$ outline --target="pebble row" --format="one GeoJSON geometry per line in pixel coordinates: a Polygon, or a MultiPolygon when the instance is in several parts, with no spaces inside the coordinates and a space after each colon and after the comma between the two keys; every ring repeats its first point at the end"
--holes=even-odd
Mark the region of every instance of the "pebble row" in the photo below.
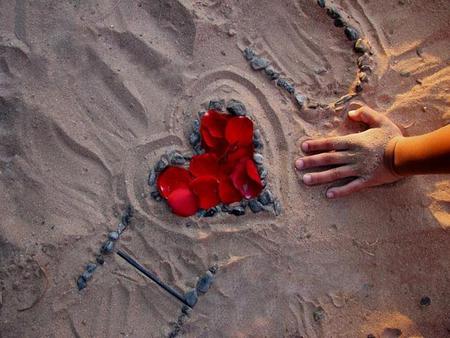
{"type": "Polygon", "coordinates": [[[116,242],[125,229],[129,226],[131,219],[133,215],[133,209],[131,205],[128,205],[122,214],[121,219],[117,227],[117,230],[109,232],[108,238],[102,245],[99,251],[96,256],[96,263],[90,262],[85,266],[85,270],[83,272],[78,278],[76,282],[78,290],[82,290],[87,286],[87,282],[93,277],[93,274],[99,265],[103,265],[105,261],[104,256],[110,254],[113,250],[116,242]]]}
{"type": "MultiPolygon", "coordinates": [[[[244,199],[240,202],[233,203],[229,205],[222,204],[207,210],[200,210],[197,215],[199,217],[212,217],[221,212],[239,216],[245,215],[247,207],[254,213],[258,213],[262,211],[271,211],[278,216],[282,210],[281,205],[278,199],[274,197],[272,192],[268,186],[267,181],[268,172],[264,164],[264,157],[261,152],[264,146],[262,140],[262,136],[259,129],[254,129],[253,142],[255,151],[253,159],[258,169],[264,189],[258,197],[253,199],[248,200],[244,199]]],[[[148,179],[148,183],[151,188],[150,196],[157,201],[161,201],[162,197],[156,187],[156,182],[158,174],[164,170],[169,165],[177,165],[181,166],[187,164],[191,157],[182,155],[179,151],[172,151],[162,155],[155,165],[150,171],[148,179]]],[[[250,117],[244,104],[240,101],[232,99],[227,102],[222,99],[220,100],[213,100],[209,102],[208,109],[212,109],[222,112],[227,111],[230,115],[250,117]]],[[[194,154],[200,154],[204,152],[201,144],[200,127],[200,120],[206,111],[200,111],[197,118],[194,119],[191,132],[189,136],[189,142],[193,149],[194,154]]]]}
{"type": "Polygon", "coordinates": [[[216,274],[218,270],[218,266],[219,265],[215,264],[208,269],[205,274],[200,277],[199,278],[194,289],[190,290],[185,294],[185,298],[189,306],[185,305],[182,306],[180,315],[178,317],[173,329],[168,335],[169,338],[175,338],[180,332],[183,326],[187,321],[191,314],[193,308],[198,301],[198,297],[203,295],[207,293],[213,282],[216,274]]]}
{"type": "MultiPolygon", "coordinates": [[[[364,85],[369,81],[369,75],[373,72],[374,61],[372,57],[373,53],[369,42],[361,36],[357,29],[347,23],[336,8],[332,7],[327,7],[325,0],[318,0],[317,2],[320,7],[326,9],[328,16],[334,20],[334,26],[344,28],[344,33],[348,40],[354,42],[353,49],[359,56],[357,59],[358,70],[356,75],[356,79],[353,84],[349,94],[344,95],[332,104],[333,107],[339,106],[349,101],[363,90],[364,85]]],[[[258,71],[264,70],[264,72],[270,80],[275,82],[276,85],[284,90],[288,93],[294,96],[296,102],[301,109],[307,107],[311,109],[315,109],[319,107],[326,107],[327,105],[316,101],[299,92],[289,80],[281,77],[281,72],[274,69],[269,60],[263,57],[257,56],[256,52],[251,47],[246,47],[243,52],[244,57],[249,63],[253,70],[258,71]]]]}

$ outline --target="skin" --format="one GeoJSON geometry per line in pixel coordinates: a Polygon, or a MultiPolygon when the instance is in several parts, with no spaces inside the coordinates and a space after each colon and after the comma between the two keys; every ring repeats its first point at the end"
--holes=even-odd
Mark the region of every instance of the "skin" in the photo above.
{"type": "Polygon", "coordinates": [[[392,140],[396,140],[403,137],[401,131],[393,122],[383,115],[368,107],[359,103],[349,105],[347,116],[351,121],[363,123],[368,126],[367,130],[359,133],[342,136],[307,140],[301,144],[301,149],[306,154],[295,161],[296,170],[318,169],[318,171],[304,174],[302,178],[305,185],[317,185],[335,183],[346,178],[353,178],[349,183],[339,186],[333,186],[326,191],[327,198],[337,198],[346,196],[369,187],[381,185],[399,180],[401,177],[390,171],[384,162],[384,152],[388,143],[392,140]]]}

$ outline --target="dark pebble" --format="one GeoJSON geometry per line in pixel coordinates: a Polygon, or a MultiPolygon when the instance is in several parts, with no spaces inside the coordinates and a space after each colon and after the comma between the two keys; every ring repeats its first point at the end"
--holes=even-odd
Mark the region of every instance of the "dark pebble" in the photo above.
{"type": "Polygon", "coordinates": [[[325,0],[318,0],[317,3],[321,8],[325,8],[325,0]]]}
{"type": "Polygon", "coordinates": [[[334,19],[334,25],[337,27],[344,27],[345,23],[342,19],[343,18],[338,18],[334,19]]]}
{"type": "Polygon", "coordinates": [[[188,316],[190,316],[190,315],[192,311],[192,310],[189,306],[185,305],[183,305],[181,310],[183,314],[184,314],[188,316]]]}
{"type": "Polygon", "coordinates": [[[159,192],[160,191],[155,191],[157,190],[153,191],[150,193],[151,197],[157,201],[161,201],[162,197],[159,192]]]}
{"type": "Polygon", "coordinates": [[[85,281],[89,281],[92,277],[92,273],[88,271],[84,271],[82,275],[82,276],[85,281]]]}
{"type": "Polygon", "coordinates": [[[200,128],[200,121],[197,117],[195,120],[194,118],[193,125],[193,131],[197,133],[199,132],[200,128]]]}
{"type": "Polygon", "coordinates": [[[203,149],[200,143],[199,143],[193,147],[193,150],[196,155],[203,153],[203,149]]]}
{"type": "Polygon", "coordinates": [[[126,227],[130,224],[131,216],[128,214],[126,213],[122,215],[121,219],[121,223],[126,227]]]}
{"type": "Polygon", "coordinates": [[[219,210],[218,208],[214,207],[209,209],[204,212],[203,217],[213,217],[219,210]]]}
{"type": "Polygon", "coordinates": [[[116,241],[119,237],[119,233],[117,231],[113,231],[108,234],[108,238],[113,241],[116,241]]]}
{"type": "Polygon", "coordinates": [[[265,68],[265,74],[270,77],[272,77],[275,72],[274,68],[271,66],[269,66],[265,68]]]}
{"type": "Polygon", "coordinates": [[[255,153],[253,157],[254,162],[258,165],[262,165],[264,161],[264,158],[262,154],[256,153],[255,153]]]}
{"type": "Polygon", "coordinates": [[[358,76],[360,80],[360,81],[364,82],[368,82],[368,77],[366,73],[364,72],[360,72],[358,76]]]}
{"type": "Polygon", "coordinates": [[[212,109],[218,111],[224,111],[225,105],[225,100],[223,99],[219,100],[212,100],[209,102],[208,109],[212,109]]]}
{"type": "Polygon", "coordinates": [[[322,307],[318,307],[313,313],[313,317],[315,321],[319,321],[324,319],[325,317],[325,312],[323,308],[322,307]]]}
{"type": "Polygon", "coordinates": [[[338,11],[334,8],[333,7],[329,7],[328,9],[327,7],[327,15],[333,19],[337,19],[341,17],[341,16],[338,11]]]}
{"type": "Polygon", "coordinates": [[[233,100],[228,101],[226,108],[229,113],[233,115],[239,116],[243,116],[247,115],[247,113],[245,105],[240,101],[232,99],[233,100]]]}
{"type": "Polygon", "coordinates": [[[194,289],[192,289],[185,294],[185,298],[187,303],[190,307],[194,307],[198,300],[198,295],[196,290],[194,289]]]}
{"type": "Polygon", "coordinates": [[[205,115],[206,111],[200,111],[197,113],[199,118],[200,119],[205,115]]]}
{"type": "Polygon", "coordinates": [[[77,280],[77,284],[78,290],[82,290],[83,289],[87,286],[87,282],[86,281],[83,277],[84,276],[80,276],[77,280]]]}
{"type": "Polygon", "coordinates": [[[277,85],[282,88],[289,92],[291,94],[293,94],[295,92],[295,88],[287,81],[284,79],[278,79],[277,81],[277,85]]]}
{"type": "Polygon", "coordinates": [[[198,281],[196,285],[196,289],[199,295],[200,294],[205,294],[208,290],[213,282],[214,278],[213,274],[209,271],[207,271],[198,281]]]}
{"type": "Polygon", "coordinates": [[[261,133],[259,129],[255,129],[253,133],[253,138],[256,140],[260,140],[262,137],[261,133]]]}
{"type": "Polygon", "coordinates": [[[175,165],[184,165],[186,162],[186,160],[184,156],[179,152],[175,150],[169,153],[168,156],[170,164],[175,165]]]}
{"type": "Polygon", "coordinates": [[[253,199],[249,201],[249,206],[250,210],[254,213],[258,213],[262,211],[264,207],[263,206],[261,202],[260,203],[257,199],[253,199]]]}
{"type": "Polygon", "coordinates": [[[245,208],[241,206],[238,206],[234,207],[228,212],[236,216],[241,216],[245,214],[245,208]]]}
{"type": "Polygon", "coordinates": [[[376,338],[376,336],[372,334],[368,334],[367,337],[368,338],[376,338]]]}
{"type": "Polygon", "coordinates": [[[281,214],[282,210],[281,205],[278,199],[274,199],[273,204],[273,209],[276,216],[279,216],[281,214]]]}
{"type": "Polygon", "coordinates": [[[97,255],[96,258],[96,262],[101,265],[103,265],[105,261],[103,256],[101,255],[97,255]]]}
{"type": "Polygon", "coordinates": [[[260,150],[264,147],[262,142],[260,140],[254,139],[253,142],[254,148],[258,150],[260,150]]]}
{"type": "Polygon", "coordinates": [[[273,203],[274,200],[272,192],[269,190],[267,189],[263,191],[258,198],[258,199],[264,206],[271,204],[269,203],[273,203]]]}
{"type": "Polygon", "coordinates": [[[104,254],[108,254],[112,252],[114,248],[114,242],[110,240],[108,240],[102,245],[101,250],[101,252],[104,254]]]}
{"type": "Polygon", "coordinates": [[[222,204],[220,207],[221,211],[224,212],[228,212],[226,213],[230,212],[231,208],[227,205],[226,204],[222,204]]]}
{"type": "Polygon", "coordinates": [[[169,161],[166,155],[162,155],[164,156],[161,156],[160,160],[156,163],[155,167],[155,171],[157,172],[161,172],[162,171],[169,165],[169,161]]]}
{"type": "Polygon", "coordinates": [[[214,264],[208,269],[212,274],[216,274],[219,268],[217,264],[214,264]]]}
{"type": "Polygon", "coordinates": [[[126,228],[126,227],[123,223],[119,223],[117,229],[118,234],[120,235],[126,228]]]}
{"type": "Polygon", "coordinates": [[[420,303],[421,306],[427,306],[431,305],[431,301],[430,297],[426,296],[425,296],[421,298],[420,303]]]}
{"type": "Polygon", "coordinates": [[[372,68],[368,65],[362,65],[361,67],[360,65],[360,70],[366,72],[364,73],[369,73],[371,74],[372,72],[372,68]]]}
{"type": "Polygon", "coordinates": [[[301,107],[299,108],[303,108],[307,99],[306,96],[299,93],[295,93],[294,96],[298,105],[301,107]]]}
{"type": "Polygon", "coordinates": [[[267,177],[268,173],[268,171],[264,168],[266,167],[261,166],[261,170],[260,168],[259,173],[261,179],[265,179],[267,177]]]}
{"type": "Polygon", "coordinates": [[[189,139],[189,141],[192,146],[196,146],[200,141],[200,136],[199,132],[194,131],[190,134],[189,139]]]}
{"type": "Polygon", "coordinates": [[[155,170],[153,169],[151,169],[149,174],[148,181],[149,186],[153,186],[156,182],[157,175],[156,174],[155,170]]]}
{"type": "Polygon", "coordinates": [[[359,80],[358,80],[355,85],[355,90],[358,94],[359,93],[363,90],[363,86],[361,81],[359,80]]]}
{"type": "Polygon", "coordinates": [[[369,52],[369,46],[365,40],[364,42],[364,40],[360,38],[356,40],[354,47],[355,52],[360,53],[364,53],[369,52]]]}
{"type": "Polygon", "coordinates": [[[96,270],[97,266],[95,263],[89,263],[86,265],[86,269],[84,269],[90,273],[92,273],[96,270]]]}
{"type": "Polygon", "coordinates": [[[254,51],[254,50],[249,47],[246,47],[244,50],[244,56],[248,61],[252,60],[255,56],[256,55],[254,51]]]}
{"type": "Polygon", "coordinates": [[[265,68],[270,65],[270,61],[265,58],[259,57],[254,57],[251,61],[250,63],[253,69],[256,70],[260,70],[265,68]]]}
{"type": "Polygon", "coordinates": [[[358,39],[359,38],[359,34],[357,30],[354,28],[350,26],[346,26],[344,32],[346,36],[350,41],[354,41],[358,39]]]}

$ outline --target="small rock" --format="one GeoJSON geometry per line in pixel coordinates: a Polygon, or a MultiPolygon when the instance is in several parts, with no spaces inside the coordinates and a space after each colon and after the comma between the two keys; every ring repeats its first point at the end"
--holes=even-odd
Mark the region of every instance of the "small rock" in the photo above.
{"type": "Polygon", "coordinates": [[[103,265],[105,261],[104,262],[104,257],[101,255],[97,255],[96,257],[96,261],[98,264],[103,265]]]}
{"type": "Polygon", "coordinates": [[[295,91],[295,89],[287,80],[283,79],[278,79],[277,81],[277,85],[282,88],[289,92],[291,94],[293,94],[295,91]]]}
{"type": "Polygon", "coordinates": [[[208,109],[212,109],[218,111],[224,111],[225,105],[225,100],[223,99],[219,99],[221,100],[212,100],[209,102],[208,109]]]}
{"type": "Polygon", "coordinates": [[[96,270],[97,266],[95,263],[89,263],[86,265],[86,269],[84,269],[90,273],[92,273],[96,270]]]}
{"type": "Polygon", "coordinates": [[[273,202],[274,200],[272,192],[269,190],[267,189],[263,191],[258,198],[258,199],[262,204],[266,206],[273,202]]]}
{"type": "Polygon", "coordinates": [[[208,269],[212,274],[216,274],[219,268],[217,264],[214,264],[208,269]]]}
{"type": "Polygon", "coordinates": [[[264,161],[264,158],[262,154],[256,153],[255,153],[253,157],[254,162],[258,165],[262,165],[264,161]]]}
{"type": "Polygon", "coordinates": [[[170,164],[175,165],[184,165],[186,162],[186,160],[183,155],[179,152],[175,150],[169,153],[168,156],[170,164]]]}
{"type": "Polygon", "coordinates": [[[192,146],[196,146],[200,141],[200,136],[199,132],[194,131],[190,134],[189,139],[189,141],[192,146]]]}
{"type": "Polygon", "coordinates": [[[313,317],[315,321],[319,321],[324,319],[325,317],[325,312],[323,308],[322,307],[318,307],[313,313],[313,317]]]}
{"type": "Polygon", "coordinates": [[[197,118],[196,117],[193,121],[193,131],[197,133],[199,133],[200,129],[200,120],[197,118]]]}
{"type": "Polygon", "coordinates": [[[281,74],[277,72],[274,72],[270,77],[271,80],[276,80],[280,78],[281,74]]]}
{"type": "Polygon", "coordinates": [[[198,300],[198,295],[196,290],[194,289],[192,289],[185,294],[185,298],[187,303],[190,307],[194,307],[198,300]]]}
{"type": "MultiPolygon", "coordinates": [[[[117,229],[117,231],[119,235],[126,229],[126,225],[122,224],[124,223],[119,223],[117,229]]],[[[158,193],[159,195],[159,192],[158,193]]]]}
{"type": "Polygon", "coordinates": [[[359,34],[357,30],[351,26],[346,26],[344,32],[346,36],[350,41],[354,41],[358,39],[359,38],[359,34]]]}
{"type": "Polygon", "coordinates": [[[358,94],[359,93],[363,90],[363,86],[361,81],[359,80],[357,80],[355,86],[355,90],[358,94]]]}
{"type": "Polygon", "coordinates": [[[220,210],[216,207],[214,207],[209,209],[204,212],[203,217],[212,217],[220,210]]]}
{"type": "Polygon", "coordinates": [[[236,216],[241,216],[245,214],[245,208],[241,206],[238,206],[234,207],[228,212],[236,216]]]}
{"type": "Polygon", "coordinates": [[[325,8],[325,0],[318,0],[317,3],[321,8],[325,8]]]}
{"type": "Polygon", "coordinates": [[[88,271],[84,271],[82,275],[82,276],[85,281],[89,281],[92,277],[92,273],[88,271]]]}
{"type": "Polygon", "coordinates": [[[149,174],[148,183],[149,186],[154,186],[155,182],[156,184],[156,180],[157,176],[156,173],[154,169],[151,169],[149,174]]]}
{"type": "Polygon", "coordinates": [[[155,166],[155,170],[156,172],[160,172],[164,170],[169,164],[169,161],[166,155],[162,155],[160,159],[155,166]]]}
{"type": "Polygon", "coordinates": [[[250,63],[253,69],[256,70],[260,70],[265,68],[270,65],[270,61],[265,58],[259,57],[254,57],[251,61],[250,63]]]}
{"type": "Polygon", "coordinates": [[[273,209],[276,216],[279,216],[280,215],[282,211],[281,204],[278,199],[274,199],[273,204],[273,209]]]}
{"type": "Polygon", "coordinates": [[[243,116],[247,115],[246,107],[245,106],[242,102],[237,100],[231,99],[232,100],[228,101],[226,108],[229,113],[233,115],[239,116],[243,116]]]}
{"type": "Polygon", "coordinates": [[[256,150],[260,150],[264,147],[263,144],[260,140],[254,139],[253,142],[254,147],[256,150]]]}
{"type": "Polygon", "coordinates": [[[150,194],[153,199],[157,201],[161,201],[162,200],[162,196],[160,195],[159,191],[155,191],[157,190],[153,191],[150,194]]]}
{"type": "Polygon", "coordinates": [[[121,223],[127,227],[130,223],[131,217],[132,216],[127,213],[124,213],[121,218],[121,223]]]}
{"type": "Polygon", "coordinates": [[[231,209],[230,208],[228,205],[224,204],[223,203],[220,207],[222,212],[224,212],[229,213],[231,209]]]}
{"type": "Polygon", "coordinates": [[[341,16],[337,10],[337,9],[333,7],[329,7],[328,9],[327,7],[327,15],[333,19],[337,19],[341,17],[341,16]]]}
{"type": "Polygon", "coordinates": [[[365,72],[368,73],[372,73],[372,68],[368,65],[362,65],[360,68],[360,70],[365,72]]]}
{"type": "Polygon", "coordinates": [[[232,29],[229,29],[228,34],[228,36],[232,37],[236,35],[237,31],[236,33],[236,30],[232,29]]]}
{"type": "Polygon", "coordinates": [[[259,174],[261,179],[265,179],[267,177],[268,173],[265,167],[264,166],[260,166],[258,169],[259,174]]]}
{"type": "Polygon", "coordinates": [[[256,54],[255,54],[254,50],[249,47],[247,47],[245,48],[243,53],[245,58],[249,61],[253,59],[254,58],[256,54]]]}
{"type": "Polygon", "coordinates": [[[196,285],[196,289],[198,293],[199,294],[203,294],[207,292],[213,282],[214,278],[212,273],[209,271],[207,271],[198,281],[196,285]]]}
{"type": "Polygon", "coordinates": [[[296,92],[294,95],[297,103],[300,107],[301,108],[303,108],[307,99],[307,97],[306,96],[296,92]]]}
{"type": "Polygon", "coordinates": [[[86,280],[82,277],[84,276],[80,276],[77,280],[77,286],[79,291],[80,291],[86,287],[87,285],[86,280]]]}
{"type": "Polygon", "coordinates": [[[116,241],[119,237],[119,233],[117,231],[113,231],[108,234],[108,238],[113,241],[116,241]]]}
{"type": "Polygon", "coordinates": [[[343,18],[337,18],[335,19],[334,20],[334,25],[337,27],[343,27],[345,26],[345,22],[341,19],[343,18]]]}
{"type": "Polygon", "coordinates": [[[363,39],[360,38],[356,40],[354,47],[355,52],[360,53],[365,53],[370,51],[370,48],[367,42],[363,39]]]}
{"type": "Polygon", "coordinates": [[[364,72],[360,72],[358,76],[360,81],[364,82],[368,82],[368,77],[366,73],[364,72]]]}
{"type": "Polygon", "coordinates": [[[114,242],[110,240],[108,240],[102,245],[101,250],[101,252],[104,254],[108,254],[112,252],[114,248],[114,242]]]}
{"type": "Polygon", "coordinates": [[[426,296],[425,296],[423,297],[422,297],[420,301],[420,305],[426,307],[424,306],[428,306],[431,305],[431,301],[430,297],[426,296]]]}
{"type": "Polygon", "coordinates": [[[249,201],[249,206],[250,210],[254,213],[258,213],[262,211],[264,207],[263,206],[261,202],[260,203],[257,199],[253,199],[249,201]]]}
{"type": "Polygon", "coordinates": [[[200,119],[205,115],[206,111],[199,111],[198,114],[199,119],[200,119]]]}
{"type": "Polygon", "coordinates": [[[319,105],[320,104],[316,101],[312,99],[311,98],[308,102],[307,107],[311,109],[316,109],[319,105]]]}
{"type": "Polygon", "coordinates": [[[267,66],[264,70],[266,75],[270,77],[275,73],[275,71],[273,67],[269,65],[270,66],[267,66]]]}
{"type": "Polygon", "coordinates": [[[191,312],[192,314],[192,309],[186,305],[183,305],[181,310],[183,314],[184,314],[188,316],[190,316],[191,312]]]}

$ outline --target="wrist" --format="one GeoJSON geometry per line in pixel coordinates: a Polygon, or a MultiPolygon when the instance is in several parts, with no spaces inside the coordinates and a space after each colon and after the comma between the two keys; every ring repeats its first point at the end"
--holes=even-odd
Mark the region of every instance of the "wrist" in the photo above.
{"type": "Polygon", "coordinates": [[[389,140],[389,141],[386,145],[384,152],[384,163],[386,168],[388,169],[391,174],[397,177],[402,177],[395,169],[395,150],[399,141],[406,138],[403,136],[397,136],[389,140]]]}

